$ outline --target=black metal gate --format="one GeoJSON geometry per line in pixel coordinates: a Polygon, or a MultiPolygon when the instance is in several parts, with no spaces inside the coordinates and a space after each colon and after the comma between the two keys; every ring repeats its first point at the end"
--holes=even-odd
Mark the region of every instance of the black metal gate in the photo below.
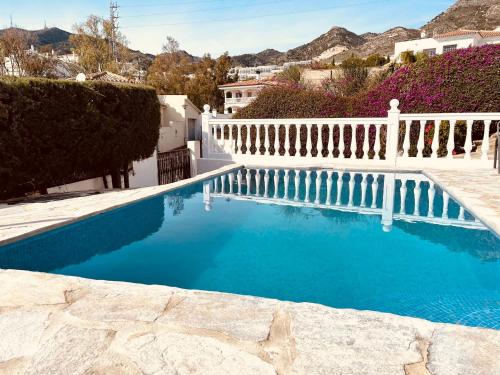
{"type": "Polygon", "coordinates": [[[191,177],[190,176],[190,153],[189,149],[180,149],[182,150],[171,151],[162,153],[158,153],[158,180],[160,185],[170,183],[191,177]]]}

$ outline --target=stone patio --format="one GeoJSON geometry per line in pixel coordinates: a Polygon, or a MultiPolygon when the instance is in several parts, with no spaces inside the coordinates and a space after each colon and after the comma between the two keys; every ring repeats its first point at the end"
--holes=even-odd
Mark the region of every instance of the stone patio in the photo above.
{"type": "Polygon", "coordinates": [[[461,374],[492,375],[500,372],[500,331],[435,323],[383,313],[328,308],[320,305],[291,303],[252,297],[178,289],[162,286],[153,286],[93,280],[22,271],[0,270],[0,338],[0,373],[13,374],[299,374],[357,374],[456,375],[461,374]]]}

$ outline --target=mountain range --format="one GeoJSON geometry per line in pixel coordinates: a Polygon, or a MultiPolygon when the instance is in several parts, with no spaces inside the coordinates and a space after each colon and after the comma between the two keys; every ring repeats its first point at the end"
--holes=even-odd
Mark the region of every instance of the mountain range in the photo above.
{"type": "MultiPolygon", "coordinates": [[[[232,56],[234,65],[249,66],[272,64],[281,64],[288,61],[295,61],[316,59],[330,61],[334,58],[337,62],[353,54],[362,57],[366,57],[372,54],[388,55],[393,53],[395,42],[419,38],[423,29],[428,36],[461,28],[466,29],[493,29],[500,26],[500,4],[498,0],[458,0],[444,12],[435,17],[419,29],[414,29],[402,27],[395,27],[381,33],[370,32],[359,35],[342,27],[335,26],[325,33],[310,42],[284,52],[273,49],[267,49],[257,53],[250,53],[232,56]]],[[[71,33],[54,27],[40,30],[28,31],[36,47],[42,47],[54,49],[58,53],[69,53],[71,48],[69,40],[71,33]]],[[[134,60],[139,62],[143,68],[148,66],[153,59],[153,55],[134,50],[130,50],[134,60]]],[[[185,51],[181,51],[189,58],[193,60],[198,59],[185,51]]]]}

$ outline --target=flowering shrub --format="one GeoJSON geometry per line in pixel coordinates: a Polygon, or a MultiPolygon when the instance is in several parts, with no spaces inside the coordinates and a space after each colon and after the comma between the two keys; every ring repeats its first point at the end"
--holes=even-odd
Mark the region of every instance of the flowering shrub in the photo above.
{"type": "MultiPolygon", "coordinates": [[[[258,98],[236,115],[237,118],[288,118],[343,117],[386,117],[390,100],[396,98],[400,103],[399,108],[402,113],[488,112],[496,112],[500,110],[500,45],[489,45],[485,46],[458,50],[428,59],[422,59],[413,64],[401,68],[380,83],[372,85],[369,89],[355,96],[347,97],[340,97],[324,90],[313,90],[304,88],[298,85],[282,87],[274,87],[262,91],[258,98]]],[[[433,123],[427,122],[424,134],[424,155],[430,155],[432,139],[435,127],[433,123]]],[[[440,132],[439,155],[445,155],[449,124],[443,121],[440,132]]],[[[465,124],[457,122],[455,130],[455,146],[463,145],[465,138],[465,124]]],[[[419,129],[418,124],[413,123],[410,133],[411,142],[410,155],[415,155],[419,129]]],[[[472,139],[482,139],[483,124],[474,124],[472,139]]],[[[346,144],[350,143],[350,134],[346,134],[346,144]]],[[[405,129],[402,124],[400,134],[405,129]]],[[[403,140],[400,135],[400,147],[403,140]]],[[[490,126],[492,131],[496,126],[490,126]]]]}
{"type": "Polygon", "coordinates": [[[488,112],[494,112],[500,110],[500,45],[488,45],[480,47],[460,49],[403,67],[398,70],[379,85],[364,93],[360,96],[354,111],[356,115],[365,116],[386,116],[389,101],[394,98],[400,101],[399,109],[404,113],[488,112]]]}

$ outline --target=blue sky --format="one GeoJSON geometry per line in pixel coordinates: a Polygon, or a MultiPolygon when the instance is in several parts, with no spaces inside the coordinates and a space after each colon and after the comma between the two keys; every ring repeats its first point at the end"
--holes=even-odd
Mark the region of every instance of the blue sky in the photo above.
{"type": "MultiPolygon", "coordinates": [[[[231,54],[255,52],[268,48],[273,48],[283,51],[307,42],[327,31],[333,26],[341,26],[359,34],[369,31],[380,32],[392,27],[401,26],[418,28],[451,5],[454,0],[408,0],[404,1],[388,0],[309,0],[118,0],[121,30],[127,37],[130,47],[157,54],[168,34],[178,40],[182,48],[197,56],[209,51],[215,57],[227,50],[231,54]]],[[[0,0],[0,27],[9,26],[11,14],[14,24],[20,27],[31,29],[41,29],[45,20],[48,26],[55,26],[71,31],[73,25],[84,20],[90,14],[109,16],[109,0],[0,0]]]]}

